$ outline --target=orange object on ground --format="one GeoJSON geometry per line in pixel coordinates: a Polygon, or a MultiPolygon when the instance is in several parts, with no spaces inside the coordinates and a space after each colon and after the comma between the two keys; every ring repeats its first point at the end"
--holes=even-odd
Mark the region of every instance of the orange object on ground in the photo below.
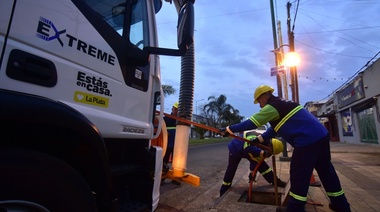
{"type": "Polygon", "coordinates": [[[314,174],[311,175],[310,184],[308,185],[313,186],[320,187],[321,185],[321,183],[320,182],[315,180],[314,174]]]}

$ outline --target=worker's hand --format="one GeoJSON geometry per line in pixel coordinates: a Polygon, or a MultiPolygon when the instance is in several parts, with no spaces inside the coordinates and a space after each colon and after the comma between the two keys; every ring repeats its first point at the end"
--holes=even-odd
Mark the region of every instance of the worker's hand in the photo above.
{"type": "Polygon", "coordinates": [[[249,177],[249,184],[251,181],[255,181],[255,179],[256,175],[253,175],[252,172],[252,170],[249,174],[248,179],[249,177]]]}
{"type": "Polygon", "coordinates": [[[226,137],[230,135],[230,133],[225,129],[227,128],[219,128],[219,133],[224,137],[226,137]]]}
{"type": "Polygon", "coordinates": [[[268,158],[272,156],[272,152],[268,150],[262,150],[264,151],[263,156],[266,158],[268,158]]]}
{"type": "Polygon", "coordinates": [[[260,143],[259,139],[258,138],[258,137],[251,139],[250,142],[251,147],[252,146],[260,143]]]}

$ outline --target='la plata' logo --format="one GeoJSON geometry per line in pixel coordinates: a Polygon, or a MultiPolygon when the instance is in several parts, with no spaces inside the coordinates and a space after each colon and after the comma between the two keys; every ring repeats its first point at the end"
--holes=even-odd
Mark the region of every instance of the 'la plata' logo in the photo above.
{"type": "Polygon", "coordinates": [[[39,24],[38,22],[37,32],[36,36],[46,41],[50,41],[56,39],[58,40],[62,47],[63,47],[63,43],[59,36],[67,31],[65,30],[58,31],[53,22],[45,18],[41,17],[40,16],[39,24]],[[54,33],[54,35],[50,35],[50,29],[53,29],[54,33]]]}

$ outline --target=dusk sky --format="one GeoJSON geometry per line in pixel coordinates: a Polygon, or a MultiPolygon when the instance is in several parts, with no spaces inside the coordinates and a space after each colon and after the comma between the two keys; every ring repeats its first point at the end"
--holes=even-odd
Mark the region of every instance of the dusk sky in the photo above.
{"type": "MultiPolygon", "coordinates": [[[[240,115],[247,118],[260,110],[258,105],[253,104],[253,93],[257,86],[264,84],[272,86],[277,96],[277,82],[275,76],[270,76],[270,69],[275,66],[274,46],[270,5],[270,0],[238,0],[234,1],[216,0],[196,0],[194,5],[195,11],[195,84],[194,107],[206,104],[209,96],[226,95],[228,103],[240,111],[240,115]]],[[[379,56],[377,55],[380,50],[380,1],[376,0],[302,0],[298,1],[289,1],[292,5],[290,10],[291,26],[294,30],[295,40],[295,50],[301,56],[301,61],[297,68],[300,102],[301,106],[310,101],[320,101],[327,100],[333,92],[362,70],[364,70],[367,63],[375,61],[379,56]]],[[[165,2],[157,17],[160,47],[176,48],[176,27],[177,13],[173,4],[165,2]]],[[[165,111],[170,112],[171,105],[178,100],[180,80],[180,58],[161,56],[161,71],[163,84],[172,85],[178,92],[165,98],[165,111]]],[[[274,0],[275,22],[280,21],[283,44],[289,44],[287,34],[287,0],[274,0]]],[[[291,91],[288,85],[289,100],[292,96],[291,91]]],[[[285,53],[289,52],[289,48],[284,46],[285,53]]],[[[195,107],[193,113],[196,113],[195,107]]]]}

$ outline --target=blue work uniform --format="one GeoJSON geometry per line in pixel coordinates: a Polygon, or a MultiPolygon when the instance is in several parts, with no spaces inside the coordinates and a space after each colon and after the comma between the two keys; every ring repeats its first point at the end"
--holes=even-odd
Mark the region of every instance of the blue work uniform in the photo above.
{"type": "MultiPolygon", "coordinates": [[[[250,170],[253,171],[259,162],[262,158],[260,155],[261,149],[255,146],[250,146],[249,143],[241,141],[237,139],[233,139],[228,143],[229,154],[228,165],[223,179],[223,183],[220,191],[220,195],[223,195],[225,191],[229,189],[232,185],[232,181],[236,172],[238,166],[242,158],[246,158],[250,163],[250,170]]],[[[274,179],[272,170],[264,160],[258,168],[258,170],[266,180],[268,183],[272,184],[274,183],[274,179]]]]}
{"type": "Polygon", "coordinates": [[[308,111],[297,103],[285,100],[272,95],[267,101],[267,104],[257,113],[251,116],[249,119],[238,124],[229,126],[229,129],[233,132],[238,132],[257,128],[269,122],[271,126],[266,132],[261,135],[265,143],[269,142],[270,138],[274,138],[277,134],[283,138],[294,147],[290,167],[290,178],[291,186],[289,194],[290,196],[287,207],[287,211],[303,211],[307,200],[307,194],[312,173],[315,168],[326,192],[333,206],[340,211],[350,211],[350,206],[341,187],[339,179],[331,162],[329,138],[329,134],[325,127],[308,111]]]}
{"type": "Polygon", "coordinates": [[[176,120],[165,116],[163,119],[164,119],[167,128],[168,136],[168,143],[166,152],[164,157],[163,162],[165,164],[169,163],[170,156],[172,155],[174,147],[174,143],[176,130],[176,120]]]}

